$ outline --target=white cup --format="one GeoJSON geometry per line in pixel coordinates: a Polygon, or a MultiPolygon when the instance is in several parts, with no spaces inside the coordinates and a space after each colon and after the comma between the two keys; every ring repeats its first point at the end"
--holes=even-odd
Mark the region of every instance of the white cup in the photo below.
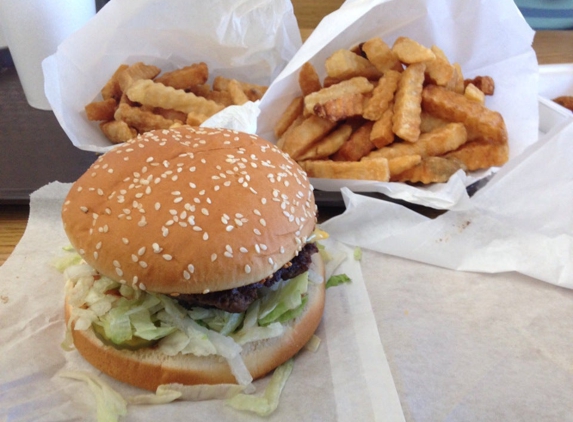
{"type": "Polygon", "coordinates": [[[0,26],[9,49],[27,100],[32,107],[44,110],[50,110],[51,108],[44,94],[44,80],[41,64],[42,60],[56,51],[57,47],[65,38],[85,24],[95,13],[95,0],[0,0],[0,26]]]}

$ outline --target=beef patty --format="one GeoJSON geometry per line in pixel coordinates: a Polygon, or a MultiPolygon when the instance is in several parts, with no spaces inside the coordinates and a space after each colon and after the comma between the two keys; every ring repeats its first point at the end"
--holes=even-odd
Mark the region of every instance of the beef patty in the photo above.
{"type": "Polygon", "coordinates": [[[203,294],[181,294],[174,298],[183,306],[188,309],[198,306],[203,307],[212,307],[233,313],[239,313],[245,311],[255,300],[259,298],[259,289],[264,286],[268,287],[281,280],[285,280],[293,278],[307,271],[312,259],[312,254],[318,252],[317,246],[313,243],[308,243],[303,248],[293,259],[273,274],[266,278],[258,282],[237,288],[203,294]]]}

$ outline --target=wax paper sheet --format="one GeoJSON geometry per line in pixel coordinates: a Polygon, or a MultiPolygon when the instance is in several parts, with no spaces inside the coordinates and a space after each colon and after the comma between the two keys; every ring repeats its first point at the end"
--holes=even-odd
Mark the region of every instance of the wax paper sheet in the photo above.
{"type": "Polygon", "coordinates": [[[572,421],[571,398],[573,391],[573,347],[570,337],[573,327],[573,291],[539,281],[515,272],[491,274],[454,271],[386,254],[364,250],[362,270],[383,344],[401,400],[406,421],[536,421],[557,422],[572,421]]]}
{"type": "MultiPolygon", "coordinates": [[[[81,370],[100,376],[126,398],[145,392],[110,379],[90,366],[76,351],[66,352],[60,347],[65,331],[63,306],[64,286],[63,276],[50,265],[68,243],[61,224],[60,210],[70,184],[53,183],[32,194],[30,217],[25,234],[13,253],[0,270],[0,307],[2,318],[0,332],[0,421],[96,420],[95,398],[85,383],[58,376],[62,370],[81,370]]],[[[360,262],[353,259],[353,250],[330,239],[326,245],[334,256],[342,256],[344,260],[337,269],[333,268],[336,259],[329,264],[328,271],[344,272],[352,278],[352,283],[328,289],[326,310],[317,334],[322,340],[317,352],[303,351],[295,358],[293,371],[282,394],[279,407],[266,421],[312,420],[317,421],[352,421],[359,420],[402,421],[403,416],[398,397],[379,337],[372,309],[361,272],[360,262]]],[[[153,421],[160,420],[179,421],[196,420],[237,421],[258,419],[252,415],[237,411],[218,400],[199,402],[176,402],[165,405],[147,406],[128,406],[126,421],[153,421]]],[[[260,395],[268,381],[267,377],[254,383],[260,395]]]]}

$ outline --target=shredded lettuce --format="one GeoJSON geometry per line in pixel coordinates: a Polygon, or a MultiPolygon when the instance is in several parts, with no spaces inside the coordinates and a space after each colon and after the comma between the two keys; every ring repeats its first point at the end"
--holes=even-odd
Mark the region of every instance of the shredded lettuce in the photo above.
{"type": "Polygon", "coordinates": [[[86,382],[94,395],[96,401],[97,413],[97,418],[98,422],[109,422],[118,421],[120,416],[127,416],[127,403],[124,398],[104,381],[96,376],[87,372],[79,371],[61,371],[58,376],[79,380],[86,382]]]}
{"type": "Polygon", "coordinates": [[[292,310],[299,308],[302,304],[302,295],[306,293],[308,288],[308,271],[286,282],[280,282],[277,289],[266,294],[261,301],[261,307],[258,320],[260,326],[264,326],[276,321],[284,314],[292,310]]]}
{"type": "MultiPolygon", "coordinates": [[[[192,354],[199,356],[218,355],[226,359],[239,384],[248,386],[253,380],[241,356],[242,345],[254,341],[276,337],[284,333],[285,323],[299,316],[303,311],[306,304],[309,279],[308,271],[290,280],[283,280],[264,290],[263,298],[256,301],[243,313],[231,313],[216,309],[194,308],[190,310],[183,307],[175,300],[165,295],[143,292],[98,274],[84,262],[66,265],[63,271],[67,279],[68,302],[73,306],[71,318],[75,330],[85,330],[93,327],[97,335],[119,348],[135,349],[155,344],[165,355],[192,354]]],[[[61,347],[72,348],[69,332],[61,347]]]]}
{"type": "Polygon", "coordinates": [[[334,287],[345,283],[350,283],[351,279],[345,274],[337,274],[339,275],[334,275],[329,278],[326,284],[326,288],[334,287]]]}
{"type": "Polygon", "coordinates": [[[236,409],[255,413],[260,416],[268,416],[274,412],[278,406],[281,393],[293,369],[293,358],[276,368],[262,396],[251,395],[240,393],[227,400],[227,404],[236,409]]]}

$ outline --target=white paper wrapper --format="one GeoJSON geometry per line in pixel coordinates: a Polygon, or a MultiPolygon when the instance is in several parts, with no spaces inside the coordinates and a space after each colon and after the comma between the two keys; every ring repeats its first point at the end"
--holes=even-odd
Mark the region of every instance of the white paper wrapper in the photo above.
{"type": "Polygon", "coordinates": [[[573,202],[572,198],[573,168],[570,163],[573,152],[573,119],[562,124],[555,134],[549,135],[532,146],[520,156],[512,160],[495,175],[490,182],[470,199],[466,198],[461,206],[434,219],[429,218],[392,203],[374,200],[345,190],[344,197],[347,208],[344,214],[325,223],[324,228],[340,241],[385,253],[456,270],[492,273],[518,272],[551,283],[573,289],[573,202]]]}
{"type": "Polygon", "coordinates": [[[454,271],[380,253],[364,251],[362,270],[382,341],[401,400],[405,417],[409,421],[572,421],[571,398],[573,392],[573,352],[569,334],[573,329],[573,292],[517,273],[489,274],[454,271]]]}
{"type": "MultiPolygon", "coordinates": [[[[100,376],[126,398],[146,392],[110,379],[91,367],[76,351],[66,352],[60,347],[65,331],[63,305],[64,277],[49,264],[68,242],[62,227],[60,212],[63,201],[71,185],[53,183],[34,193],[31,198],[31,213],[25,234],[11,256],[0,269],[0,291],[2,318],[0,335],[0,421],[92,420],[96,418],[94,397],[85,383],[58,376],[61,370],[82,370],[100,376]]],[[[322,340],[318,351],[314,353],[304,350],[295,358],[293,371],[283,391],[278,409],[266,421],[310,420],[331,421],[404,421],[398,397],[379,337],[373,312],[364,283],[359,262],[352,259],[352,249],[328,240],[328,248],[332,253],[347,256],[335,273],[347,273],[352,279],[352,283],[328,289],[325,313],[317,334],[322,340]]],[[[181,421],[196,420],[231,421],[253,420],[253,415],[240,412],[225,405],[222,400],[200,402],[179,402],[154,406],[128,406],[126,421],[181,421]]],[[[267,377],[255,383],[260,394],[268,381],[267,377]]]]}
{"type": "Polygon", "coordinates": [[[46,95],[60,124],[74,145],[83,150],[104,152],[112,146],[101,132],[97,124],[87,120],[84,110],[85,105],[98,98],[100,90],[120,64],[140,61],[157,66],[166,71],[201,61],[208,64],[211,76],[209,82],[216,76],[231,77],[253,83],[268,85],[279,73],[301,45],[300,34],[290,1],[282,0],[225,0],[216,2],[177,0],[112,0],[83,28],[60,44],[56,53],[43,61],[46,95]]]}
{"type": "MultiPolygon", "coordinates": [[[[378,35],[390,46],[398,36],[408,36],[428,47],[435,44],[443,50],[451,62],[458,62],[466,78],[482,75],[491,75],[495,81],[495,95],[486,99],[486,106],[502,113],[508,130],[511,157],[517,156],[528,146],[537,141],[537,60],[531,45],[534,33],[523,18],[512,0],[487,0],[478,2],[470,0],[371,0],[367,1],[347,1],[340,9],[325,17],[280,75],[275,80],[262,100],[258,133],[267,139],[274,140],[273,125],[288,103],[301,92],[298,86],[298,70],[308,60],[314,65],[322,79],[325,75],[324,63],[326,58],[338,49],[351,47],[378,35]]],[[[463,188],[490,173],[480,172],[468,177],[461,175],[449,185],[436,185],[428,189],[412,188],[402,184],[312,179],[315,188],[327,191],[338,191],[342,186],[350,187],[353,191],[380,192],[394,198],[440,209],[453,208],[461,198],[463,188]]]]}

